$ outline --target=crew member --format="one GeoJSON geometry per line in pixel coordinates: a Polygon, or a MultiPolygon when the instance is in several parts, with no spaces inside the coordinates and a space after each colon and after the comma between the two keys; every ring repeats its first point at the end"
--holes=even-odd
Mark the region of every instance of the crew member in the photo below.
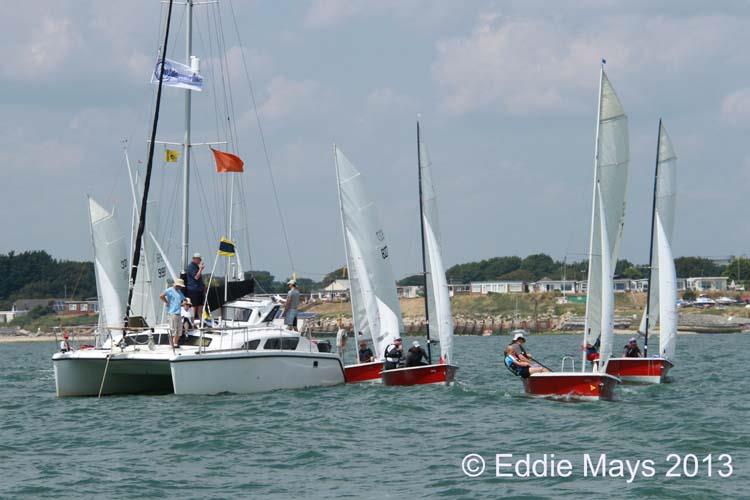
{"type": "Polygon", "coordinates": [[[68,352],[72,350],[69,341],[69,335],[66,331],[63,336],[63,339],[60,343],[60,351],[63,352],[68,352]]]}
{"type": "Polygon", "coordinates": [[[178,347],[179,339],[181,335],[182,326],[181,317],[181,305],[185,298],[183,291],[185,288],[184,280],[177,278],[174,282],[173,286],[167,289],[160,294],[160,298],[165,304],[167,308],[169,327],[171,331],[170,343],[173,348],[178,347]]]}
{"type": "Polygon", "coordinates": [[[524,345],[526,340],[523,331],[517,331],[514,335],[512,341],[509,345],[513,350],[515,358],[530,364],[532,362],[531,355],[525,350],[524,345]]]}
{"type": "Polygon", "coordinates": [[[629,343],[624,346],[623,357],[633,358],[642,357],[642,354],[639,348],[637,343],[637,339],[633,337],[629,339],[629,343]]]}
{"type": "Polygon", "coordinates": [[[360,363],[368,363],[374,361],[374,356],[372,350],[368,346],[367,342],[363,337],[359,343],[358,359],[360,363]]]}
{"type": "Polygon", "coordinates": [[[183,301],[181,311],[182,331],[186,332],[195,328],[194,320],[193,316],[192,303],[190,298],[186,297],[183,301]]]}
{"type": "Polygon", "coordinates": [[[186,295],[191,301],[194,312],[194,320],[200,320],[202,315],[205,293],[205,285],[202,278],[202,273],[204,269],[205,265],[199,253],[195,253],[191,261],[186,270],[186,295]]]}
{"type": "Polygon", "coordinates": [[[285,325],[292,330],[297,331],[297,322],[298,310],[300,299],[300,293],[297,287],[295,279],[292,279],[287,283],[289,288],[284,306],[283,316],[285,319],[285,325]]]}
{"type": "Polygon", "coordinates": [[[519,359],[515,356],[515,352],[511,344],[505,348],[505,354],[504,363],[508,369],[516,375],[527,379],[531,374],[545,372],[549,370],[540,366],[534,366],[530,363],[519,359]]]}
{"type": "Polygon", "coordinates": [[[393,342],[387,346],[384,352],[385,363],[384,364],[384,369],[386,370],[398,368],[401,361],[403,357],[403,350],[402,339],[398,336],[393,342]]]}
{"type": "Polygon", "coordinates": [[[343,359],[346,348],[348,337],[348,331],[343,327],[343,323],[340,317],[337,321],[338,327],[336,338],[336,344],[339,356],[343,359]]]}
{"type": "Polygon", "coordinates": [[[408,367],[420,366],[424,366],[428,364],[427,362],[429,359],[426,352],[420,345],[419,341],[414,341],[406,356],[406,361],[405,365],[408,367]]]}

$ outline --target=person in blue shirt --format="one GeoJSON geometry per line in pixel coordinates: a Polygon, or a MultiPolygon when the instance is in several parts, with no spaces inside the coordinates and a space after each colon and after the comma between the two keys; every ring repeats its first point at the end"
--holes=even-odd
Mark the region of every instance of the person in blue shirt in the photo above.
{"type": "Polygon", "coordinates": [[[170,343],[173,348],[177,348],[182,331],[181,310],[182,304],[185,299],[184,291],[185,287],[184,280],[177,278],[174,282],[173,286],[167,289],[160,294],[160,298],[165,304],[167,308],[168,321],[171,334],[171,341],[170,343]]]}
{"type": "Polygon", "coordinates": [[[508,345],[505,350],[505,354],[504,363],[508,369],[516,375],[526,379],[532,374],[550,371],[540,366],[532,366],[532,364],[526,361],[523,361],[517,358],[514,349],[512,345],[508,345]]]}
{"type": "Polygon", "coordinates": [[[190,263],[186,269],[186,296],[191,299],[195,320],[200,320],[202,315],[205,295],[205,285],[203,281],[202,274],[205,265],[199,253],[195,253],[190,263]]]}

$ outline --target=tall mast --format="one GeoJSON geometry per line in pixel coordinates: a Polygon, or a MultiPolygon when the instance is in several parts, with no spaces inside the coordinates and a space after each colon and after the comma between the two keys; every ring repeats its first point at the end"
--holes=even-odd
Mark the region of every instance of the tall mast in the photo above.
{"type": "MultiPolygon", "coordinates": [[[[132,299],[137,276],[142,244],[142,239],[145,227],[147,208],[147,204],[151,178],[156,135],[159,117],[164,74],[164,67],[166,56],[170,28],[173,0],[169,0],[168,12],[165,31],[164,42],[162,47],[161,60],[158,66],[159,70],[159,80],[154,112],[148,158],[140,211],[139,216],[139,221],[133,248],[133,257],[131,263],[131,274],[129,284],[128,296],[124,322],[125,326],[127,327],[131,310],[132,299]]],[[[127,332],[123,329],[123,338],[127,332]]]]}
{"type": "Polygon", "coordinates": [[[647,295],[646,310],[646,319],[644,337],[644,357],[648,357],[648,338],[650,318],[650,300],[652,288],[653,255],[654,241],[654,234],[656,211],[657,189],[658,184],[659,162],[660,141],[661,137],[662,120],[660,118],[659,123],[656,154],[652,208],[651,229],[649,255],[649,271],[647,295]]]}
{"type": "MultiPolygon", "coordinates": [[[[191,115],[191,89],[185,89],[185,128],[183,150],[183,157],[184,161],[183,172],[183,200],[182,215],[183,219],[182,236],[182,244],[181,263],[183,271],[186,270],[189,262],[189,192],[190,170],[191,115]]],[[[193,0],[186,0],[186,65],[191,67],[192,39],[192,16],[193,0]]]]}
{"type": "MultiPolygon", "coordinates": [[[[359,356],[357,349],[359,340],[358,336],[359,328],[355,323],[356,314],[354,308],[354,302],[351,296],[353,292],[352,287],[351,272],[348,268],[349,262],[349,247],[344,218],[343,202],[342,200],[340,178],[336,147],[335,142],[333,146],[335,168],[336,172],[337,190],[340,212],[343,240],[344,240],[347,276],[350,284],[349,287],[350,299],[352,314],[352,323],[355,347],[355,361],[358,365],[360,363],[359,356]]],[[[377,350],[376,346],[372,345],[374,349],[377,350]]]]}
{"type": "Polygon", "coordinates": [[[596,209],[598,174],[598,145],[602,95],[603,71],[605,60],[602,58],[600,69],[597,108],[595,140],[594,163],[594,175],[591,216],[590,245],[588,259],[587,294],[583,341],[582,358],[582,366],[581,370],[585,372],[586,364],[586,352],[585,345],[588,338],[589,330],[589,309],[591,288],[592,262],[594,239],[594,225],[596,209]]]}
{"type": "Polygon", "coordinates": [[[425,310],[426,330],[428,361],[432,365],[431,353],[429,315],[427,267],[425,241],[424,213],[423,202],[422,175],[421,150],[420,129],[420,124],[417,120],[417,147],[418,169],[419,195],[419,202],[421,237],[421,244],[424,284],[424,302],[425,310]]]}

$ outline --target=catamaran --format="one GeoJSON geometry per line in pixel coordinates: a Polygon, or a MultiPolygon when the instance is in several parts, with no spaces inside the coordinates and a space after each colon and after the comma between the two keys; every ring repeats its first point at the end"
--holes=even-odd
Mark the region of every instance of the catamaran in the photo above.
{"type": "Polygon", "coordinates": [[[612,352],[614,312],[614,295],[613,282],[615,265],[618,258],[624,220],[625,198],[629,157],[629,144],[626,114],[604,70],[604,62],[601,62],[595,147],[594,178],[589,255],[588,285],[581,371],[576,372],[574,358],[563,357],[561,371],[536,373],[523,380],[526,393],[535,396],[589,400],[612,399],[620,379],[606,372],[606,366],[612,352]],[[586,347],[599,344],[598,360],[592,363],[591,370],[587,369],[586,347]],[[566,361],[570,361],[572,371],[565,371],[566,361]]]}
{"type": "Polygon", "coordinates": [[[380,381],[384,362],[384,353],[387,346],[404,331],[400,306],[389,258],[389,253],[385,234],[379,222],[376,206],[367,195],[362,176],[341,150],[334,145],[334,156],[345,251],[350,282],[350,297],[355,338],[371,338],[375,361],[360,363],[357,355],[356,363],[345,366],[346,382],[351,383],[370,381],[380,381]]]}
{"type": "MultiPolygon", "coordinates": [[[[228,259],[223,297],[207,296],[214,309],[221,307],[221,321],[214,321],[211,327],[188,332],[186,341],[177,349],[170,345],[170,331],[164,320],[163,306],[158,296],[166,286],[168,276],[174,280],[178,277],[152,231],[157,226],[152,208],[147,219],[147,211],[154,201],[149,195],[156,143],[183,147],[181,265],[186,266],[189,258],[189,197],[191,153],[198,146],[221,145],[229,142],[196,143],[191,141],[191,92],[203,90],[199,59],[192,52],[193,0],[186,0],[185,5],[186,64],[166,60],[173,1],[169,2],[161,54],[151,79],[158,86],[145,177],[129,176],[133,198],[133,231],[129,258],[125,235],[118,227],[113,214],[91,199],[89,206],[97,286],[101,312],[95,349],[74,349],[52,355],[57,396],[88,396],[118,394],[173,392],[170,360],[175,354],[240,348],[248,342],[248,335],[242,329],[252,329],[255,335],[265,328],[269,333],[278,331],[279,304],[271,299],[237,299],[252,291],[252,279],[244,279],[238,252],[228,259]],[[177,87],[185,92],[185,138],[183,143],[156,141],[163,86],[177,87]],[[230,258],[234,263],[232,269],[235,280],[229,281],[230,258]]],[[[236,172],[221,175],[231,175],[227,228],[230,238],[239,218],[233,216],[236,172]]],[[[220,87],[226,92],[227,81],[222,81],[220,87]]],[[[232,130],[223,130],[230,139],[233,135],[232,130]]],[[[208,8],[219,8],[213,1],[208,8]]],[[[126,161],[130,173],[130,164],[126,152],[126,161]]]]}
{"type": "Polygon", "coordinates": [[[644,336],[644,356],[633,358],[622,357],[610,358],[607,368],[607,373],[617,376],[625,382],[658,384],[664,382],[673,364],[676,345],[677,327],[677,299],[676,272],[671,246],[674,227],[676,186],[676,156],[667,132],[660,119],[659,123],[652,209],[651,234],[649,257],[649,273],[647,299],[639,330],[644,336]],[[659,322],[659,353],[654,356],[648,356],[649,334],[659,322]]]}
{"type": "Polygon", "coordinates": [[[453,324],[450,299],[440,245],[440,237],[435,189],[432,181],[428,151],[420,136],[420,125],[417,121],[417,154],[422,258],[424,281],[424,291],[428,365],[389,369],[382,372],[383,385],[452,384],[458,367],[453,362],[453,324]],[[438,363],[432,364],[431,335],[436,333],[439,338],[441,353],[438,363]]]}

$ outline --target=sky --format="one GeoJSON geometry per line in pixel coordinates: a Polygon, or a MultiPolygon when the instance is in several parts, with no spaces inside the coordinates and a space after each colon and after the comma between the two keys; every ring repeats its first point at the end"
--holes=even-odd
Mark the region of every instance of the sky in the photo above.
{"type": "MultiPolygon", "coordinates": [[[[746,144],[750,121],[750,6],[744,2],[656,1],[474,1],[382,0],[238,1],[195,6],[193,54],[201,59],[207,90],[193,94],[192,142],[221,141],[227,115],[238,139],[223,147],[239,153],[245,162],[243,205],[236,209],[247,223],[238,247],[250,253],[252,268],[269,270],[280,278],[295,273],[316,279],[345,262],[332,151],[335,142],[364,176],[389,241],[391,261],[397,278],[420,270],[415,124],[418,114],[431,158],[440,214],[444,261],[449,265],[495,256],[547,253],[558,259],[580,260],[588,247],[598,75],[601,58],[628,115],[631,152],[622,258],[647,263],[653,174],[658,121],[662,117],[678,156],[677,213],[673,249],[675,255],[723,256],[745,254],[750,231],[745,221],[750,165],[746,144]],[[289,244],[288,252],[255,114],[262,127],[289,244]]],[[[0,252],[45,249],[58,259],[92,259],[86,199],[87,194],[114,210],[125,228],[133,208],[123,145],[135,169],[145,164],[155,89],[148,81],[162,40],[166,9],[158,0],[118,2],[70,1],[20,2],[0,18],[1,52],[0,206],[3,222],[0,252]]],[[[211,254],[224,232],[227,177],[214,172],[205,146],[196,146],[191,188],[191,250],[211,254]]],[[[179,260],[180,166],[161,162],[165,146],[157,146],[150,218],[172,259],[179,260]]],[[[158,139],[182,141],[184,91],[165,88],[158,139]]],[[[167,56],[185,60],[184,6],[175,4],[167,56]]]]}

